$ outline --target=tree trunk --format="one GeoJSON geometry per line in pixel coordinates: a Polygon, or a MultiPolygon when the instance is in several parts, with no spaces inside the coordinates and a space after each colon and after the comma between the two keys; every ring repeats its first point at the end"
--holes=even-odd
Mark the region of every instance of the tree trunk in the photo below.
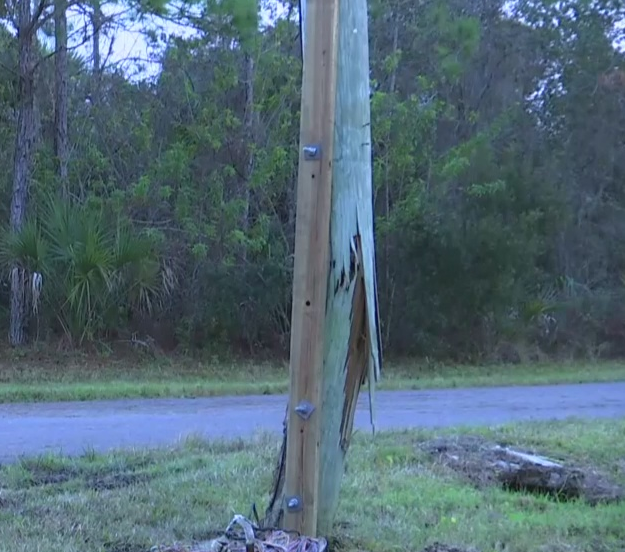
{"type": "MultiPolygon", "coordinates": [[[[13,185],[10,220],[11,232],[19,232],[22,228],[25,217],[28,192],[32,170],[35,132],[34,91],[34,66],[33,62],[34,36],[30,0],[20,0],[18,7],[19,88],[16,142],[15,147],[13,185]]],[[[20,346],[26,342],[27,301],[26,302],[27,276],[25,269],[16,265],[12,268],[11,275],[10,326],[9,337],[11,346],[20,346]]]]}
{"type": "Polygon", "coordinates": [[[91,20],[93,31],[92,43],[93,55],[93,67],[94,81],[92,93],[92,103],[99,103],[101,81],[102,61],[101,57],[100,40],[101,29],[103,24],[103,17],[100,0],[93,0],[93,10],[91,20]]]}
{"type": "MultiPolygon", "coordinates": [[[[254,107],[254,87],[255,67],[253,55],[248,52],[244,58],[245,105],[244,118],[244,138],[246,145],[246,156],[245,165],[240,194],[240,198],[243,203],[243,208],[241,218],[241,230],[247,235],[249,228],[251,184],[251,182],[254,166],[254,138],[254,120],[255,116],[254,107]]],[[[243,257],[246,258],[246,246],[243,251],[243,257]]]]}
{"type": "Polygon", "coordinates": [[[93,72],[97,75],[99,75],[101,68],[100,36],[100,32],[102,24],[102,14],[100,2],[99,0],[93,0],[93,7],[92,21],[93,33],[93,72]]]}
{"type": "MultiPolygon", "coordinates": [[[[381,362],[373,225],[370,113],[369,96],[369,67],[367,0],[341,1],[339,17],[339,46],[334,147],[331,228],[331,252],[325,320],[325,344],[322,394],[320,456],[317,533],[321,535],[330,533],[337,507],[345,457],[349,447],[358,395],[364,381],[369,381],[370,405],[372,410],[374,386],[379,377],[381,362]]],[[[285,431],[271,499],[265,520],[266,525],[280,526],[283,514],[286,436],[285,431]]]]}
{"type": "Polygon", "coordinates": [[[69,156],[68,137],[68,68],[67,41],[67,10],[66,0],[56,0],[54,10],[55,46],[55,123],[54,146],[62,197],[67,198],[69,194],[68,171],[68,160],[69,156]]]}
{"type": "MultiPolygon", "coordinates": [[[[385,340],[385,346],[388,346],[392,324],[392,318],[394,303],[393,283],[390,268],[390,235],[387,229],[384,237],[384,257],[385,279],[385,296],[387,308],[385,340]]],[[[385,154],[385,220],[387,224],[387,228],[390,219],[391,201],[391,184],[390,171],[391,155],[389,149],[391,142],[390,130],[387,139],[385,154]]],[[[394,61],[394,65],[390,76],[389,89],[389,93],[393,102],[395,94],[397,71],[397,60],[395,60],[398,50],[399,26],[399,17],[395,9],[393,12],[394,28],[393,26],[393,47],[392,54],[394,61]]],[[[393,114],[389,113],[389,118],[393,114]]]]}

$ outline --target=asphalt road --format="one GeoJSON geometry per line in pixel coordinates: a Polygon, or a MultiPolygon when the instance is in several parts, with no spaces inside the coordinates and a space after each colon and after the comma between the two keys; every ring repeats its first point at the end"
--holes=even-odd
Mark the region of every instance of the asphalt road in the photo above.
{"type": "MultiPolygon", "coordinates": [[[[48,452],[80,454],[88,450],[103,452],[117,448],[168,446],[191,434],[211,438],[247,437],[259,430],[281,432],[286,403],[286,396],[249,396],[196,399],[152,399],[0,405],[0,463],[10,462],[22,455],[28,456],[48,452]]],[[[546,386],[379,392],[376,396],[376,430],[473,425],[495,425],[515,421],[562,419],[570,417],[589,418],[610,418],[625,417],[625,382],[611,383],[546,386]]],[[[367,393],[359,401],[355,424],[357,430],[370,431],[367,393]]]]}

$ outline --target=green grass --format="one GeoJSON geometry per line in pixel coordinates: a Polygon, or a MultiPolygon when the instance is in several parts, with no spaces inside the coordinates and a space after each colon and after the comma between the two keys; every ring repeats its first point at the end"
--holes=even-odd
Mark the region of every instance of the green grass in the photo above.
{"type": "MultiPolygon", "coordinates": [[[[110,359],[77,354],[53,357],[45,356],[38,358],[14,358],[0,362],[0,402],[63,401],[151,397],[197,397],[221,395],[271,394],[284,393],[288,388],[288,366],[284,363],[250,363],[198,362],[182,358],[164,358],[157,360],[110,359]]],[[[434,366],[426,364],[403,362],[385,364],[380,389],[394,390],[425,389],[458,387],[600,382],[625,380],[625,363],[547,363],[501,366],[434,366]]]]}
{"type": "MultiPolygon", "coordinates": [[[[236,512],[247,516],[254,501],[261,510],[266,501],[279,445],[274,438],[259,435],[254,441],[209,444],[194,438],[174,449],[97,455],[90,453],[78,458],[51,456],[25,460],[0,469],[0,551],[85,552],[145,552],[155,545],[204,540],[225,527],[236,512]]],[[[625,549],[625,504],[590,506],[580,501],[567,502],[489,487],[479,490],[428,457],[417,445],[435,434],[423,431],[356,436],[348,457],[348,470],[343,483],[341,501],[332,540],[338,548],[371,552],[418,551],[435,541],[476,548],[484,552],[620,552],[625,549]]],[[[498,430],[480,429],[476,433],[603,470],[620,483],[625,483],[625,421],[570,421],[514,425],[498,430]]]]}

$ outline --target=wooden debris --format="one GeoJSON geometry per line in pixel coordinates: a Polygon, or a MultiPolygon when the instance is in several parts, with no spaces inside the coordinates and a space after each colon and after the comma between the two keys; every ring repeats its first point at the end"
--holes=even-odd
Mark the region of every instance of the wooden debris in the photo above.
{"type": "Polygon", "coordinates": [[[323,538],[313,538],[275,529],[262,529],[255,526],[246,517],[239,515],[235,515],[223,534],[209,540],[188,545],[176,545],[169,547],[153,547],[150,552],[327,552],[327,540],[323,538]]]}

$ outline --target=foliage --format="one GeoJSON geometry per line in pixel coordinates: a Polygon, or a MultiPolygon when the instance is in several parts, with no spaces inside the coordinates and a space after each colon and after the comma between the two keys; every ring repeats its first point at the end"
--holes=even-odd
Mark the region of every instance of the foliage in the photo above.
{"type": "Polygon", "coordinates": [[[144,311],[151,312],[160,305],[162,295],[170,291],[174,283],[166,270],[162,268],[153,245],[146,237],[136,234],[126,220],[120,217],[114,218],[100,209],[52,198],[46,201],[37,215],[30,218],[19,233],[14,234],[5,229],[1,252],[2,264],[7,268],[17,263],[28,270],[31,311],[36,318],[40,314],[60,327],[67,337],[79,344],[86,339],[93,339],[124,324],[133,313],[144,311]]]}
{"type": "MultiPolygon", "coordinates": [[[[371,96],[374,180],[380,302],[385,348],[389,354],[476,360],[527,360],[542,355],[619,356],[625,353],[625,313],[621,311],[625,265],[624,193],[621,184],[625,175],[625,80],[622,53],[612,46],[624,31],[617,24],[624,8],[617,2],[523,2],[503,12],[500,0],[413,3],[375,0],[370,3],[371,96]]],[[[70,204],[48,201],[60,189],[53,154],[54,106],[45,84],[52,78],[52,56],[41,59],[37,80],[38,142],[29,221],[21,234],[4,240],[4,263],[17,259],[45,276],[39,322],[46,335],[64,331],[77,342],[117,332],[150,335],[167,325],[168,340],[185,350],[227,348],[252,353],[288,348],[299,126],[300,46],[294,3],[285,3],[285,12],[268,25],[259,25],[269,2],[211,0],[207,2],[151,3],[143,7],[193,31],[188,37],[177,36],[156,25],[147,30],[156,75],[132,79],[116,65],[96,72],[75,55],[70,62],[70,204]]],[[[9,34],[0,34],[0,158],[4,221],[8,221],[9,189],[15,126],[15,41],[9,34]]]]}
{"type": "MultiPolygon", "coordinates": [[[[517,424],[495,429],[484,428],[453,432],[447,429],[379,433],[375,438],[356,434],[343,487],[340,513],[331,538],[352,549],[386,552],[391,544],[398,551],[443,549],[434,543],[449,543],[448,550],[470,549],[487,551],[538,552],[546,549],[608,552],[621,549],[625,534],[622,522],[622,504],[589,505],[581,500],[566,500],[473,484],[458,476],[425,451],[441,445],[441,438],[475,444],[485,439],[607,474],[619,484],[625,483],[622,467],[625,421],[613,420],[573,421],[517,424]],[[357,527],[359,531],[346,535],[344,526],[357,527]]],[[[0,534],[8,550],[47,550],[96,552],[104,549],[145,550],[175,546],[174,550],[192,549],[192,543],[204,542],[226,526],[234,512],[247,512],[251,500],[263,498],[275,464],[276,442],[274,435],[261,434],[252,439],[205,440],[193,434],[178,446],[152,450],[115,451],[104,455],[92,450],[72,457],[51,454],[9,462],[0,469],[0,484],[3,490],[3,519],[0,534]]]]}

